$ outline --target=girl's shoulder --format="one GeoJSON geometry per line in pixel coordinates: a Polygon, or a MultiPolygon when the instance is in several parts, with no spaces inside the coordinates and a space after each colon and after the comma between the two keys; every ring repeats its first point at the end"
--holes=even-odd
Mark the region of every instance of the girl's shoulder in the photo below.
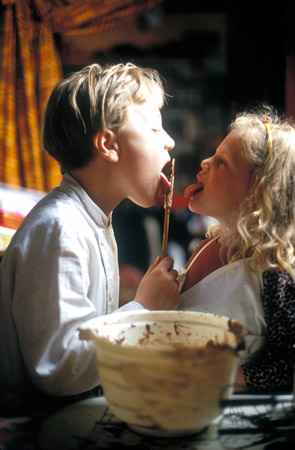
{"type": "Polygon", "coordinates": [[[195,251],[195,253],[202,248],[208,245],[210,245],[210,243],[214,241],[216,242],[218,238],[218,236],[211,236],[203,239],[198,245],[195,251]]]}

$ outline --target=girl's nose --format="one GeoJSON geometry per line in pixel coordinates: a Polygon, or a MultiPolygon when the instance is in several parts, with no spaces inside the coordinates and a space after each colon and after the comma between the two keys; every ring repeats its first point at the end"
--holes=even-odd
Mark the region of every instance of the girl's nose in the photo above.
{"type": "Polygon", "coordinates": [[[209,168],[209,159],[211,158],[206,158],[208,159],[204,159],[201,163],[202,164],[200,164],[203,171],[207,171],[209,168]]]}

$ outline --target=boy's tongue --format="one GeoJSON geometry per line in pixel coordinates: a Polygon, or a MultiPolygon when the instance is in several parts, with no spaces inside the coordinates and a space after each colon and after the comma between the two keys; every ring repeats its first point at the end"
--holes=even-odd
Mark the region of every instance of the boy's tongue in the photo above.
{"type": "Polygon", "coordinates": [[[161,198],[167,193],[170,187],[170,183],[167,178],[165,174],[162,172],[161,171],[161,176],[159,186],[158,197],[161,198]]]}

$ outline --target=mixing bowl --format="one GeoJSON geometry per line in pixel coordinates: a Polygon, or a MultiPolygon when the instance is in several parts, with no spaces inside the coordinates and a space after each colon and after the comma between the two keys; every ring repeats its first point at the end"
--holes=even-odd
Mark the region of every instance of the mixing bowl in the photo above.
{"type": "Polygon", "coordinates": [[[152,312],[144,310],[132,312],[119,312],[93,319],[80,328],[80,339],[92,340],[95,345],[96,356],[105,397],[113,414],[137,431],[160,436],[196,433],[202,430],[221,413],[220,400],[226,398],[231,394],[238,364],[238,351],[244,347],[244,328],[240,323],[223,316],[193,312],[171,311],[160,311],[152,312]]]}

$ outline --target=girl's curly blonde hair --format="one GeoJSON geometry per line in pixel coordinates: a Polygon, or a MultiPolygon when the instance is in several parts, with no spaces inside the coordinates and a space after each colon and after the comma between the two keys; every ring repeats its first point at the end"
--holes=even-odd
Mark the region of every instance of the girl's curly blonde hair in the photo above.
{"type": "MultiPolygon", "coordinates": [[[[250,164],[251,176],[251,186],[247,196],[240,206],[237,227],[237,235],[231,238],[229,245],[229,257],[230,261],[241,259],[247,264],[246,258],[250,256],[257,264],[259,273],[267,269],[280,270],[287,270],[294,278],[295,256],[295,128],[292,122],[278,116],[272,108],[264,105],[256,111],[240,113],[229,127],[229,131],[235,131],[241,139],[242,147],[245,155],[250,164]]],[[[209,231],[209,235],[215,235],[223,230],[217,225],[209,231]]]]}

